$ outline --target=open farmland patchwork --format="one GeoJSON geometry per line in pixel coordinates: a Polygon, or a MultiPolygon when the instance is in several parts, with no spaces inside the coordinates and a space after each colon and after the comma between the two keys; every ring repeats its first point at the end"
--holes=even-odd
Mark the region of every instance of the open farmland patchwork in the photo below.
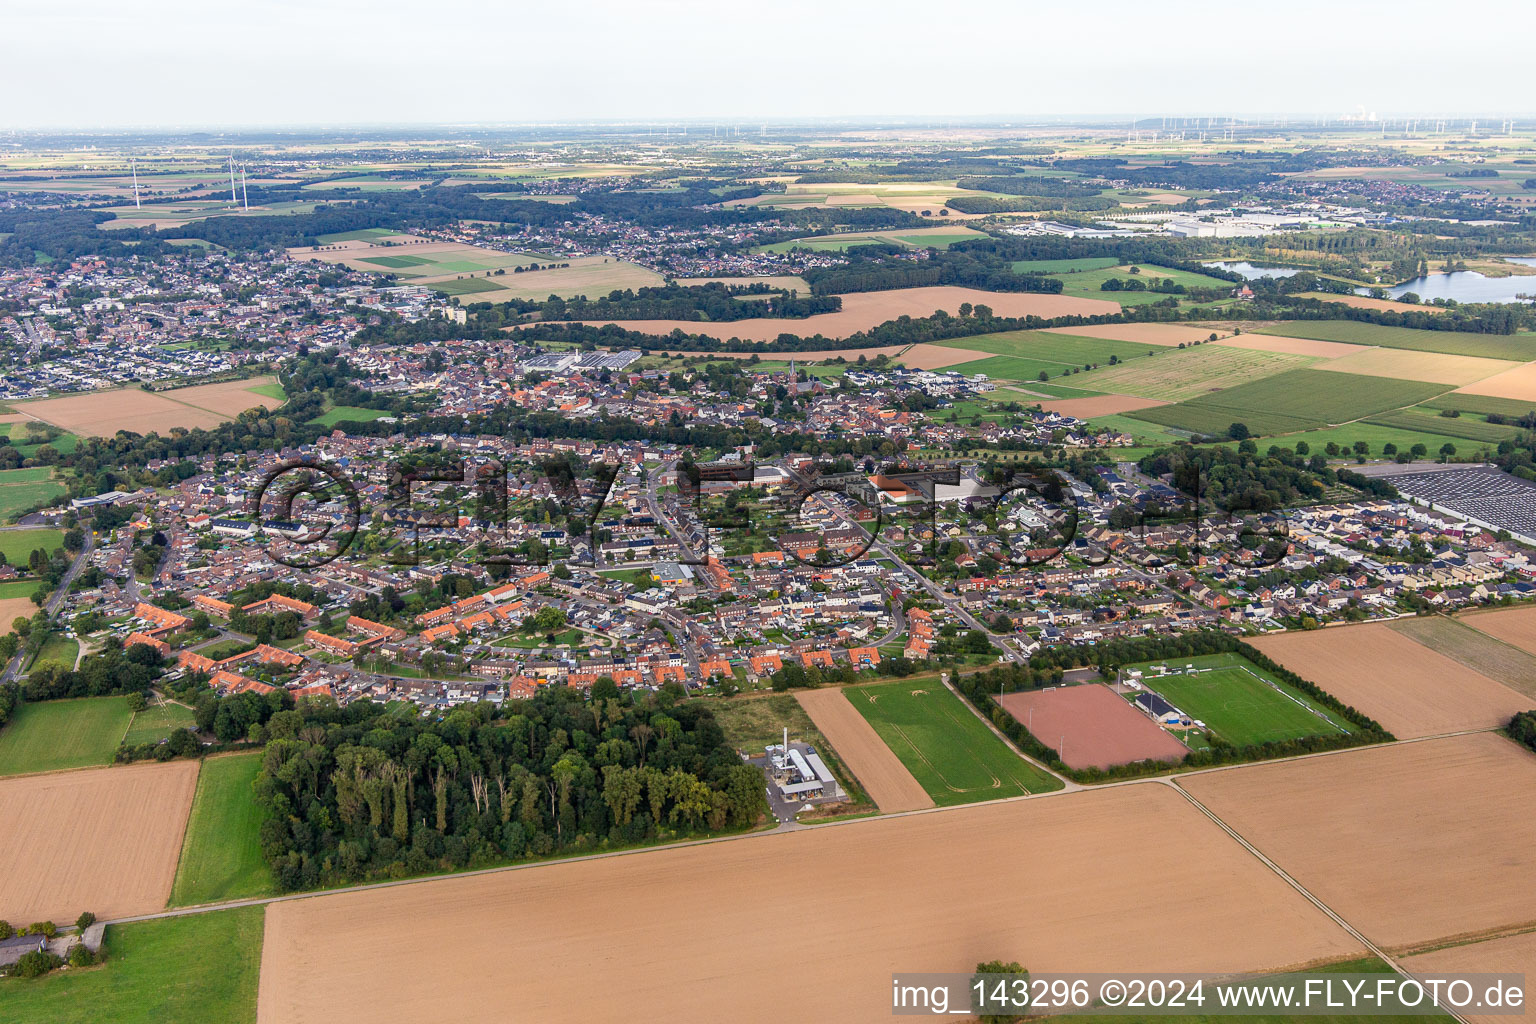
{"type": "Polygon", "coordinates": [[[1501,374],[1519,365],[1507,360],[1440,353],[1381,348],[1365,348],[1317,365],[1317,369],[1407,380],[1430,382],[1456,386],[1467,385],[1501,374]]]}
{"type": "Polygon", "coordinates": [[[1213,343],[1219,346],[1317,357],[1321,359],[1336,359],[1369,350],[1362,346],[1303,338],[1279,337],[1255,333],[1248,333],[1220,339],[1213,343]]]}
{"type": "Polygon", "coordinates": [[[1279,663],[1372,718],[1400,739],[1503,726],[1513,714],[1529,708],[1531,699],[1412,640],[1382,623],[1360,625],[1255,637],[1251,643],[1279,663]]]}
{"type": "Polygon", "coordinates": [[[909,963],[938,971],[969,971],[981,959],[1017,960],[1035,970],[1193,970],[1226,972],[1355,956],[1359,944],[1168,787],[1149,783],[1026,801],[1006,802],[716,843],[274,904],[268,908],[258,1020],[265,1024],[326,1024],[435,1018],[500,1024],[512,1004],[526,1020],[626,1020],[636,1024],[690,1020],[770,1021],[782,1018],[783,972],[761,969],[765,922],[786,921],[840,955],[796,960],[793,987],[815,994],[815,1018],[850,1022],[890,1020],[888,987],[847,983],[849,978],[876,978],[909,963]],[[454,948],[431,972],[401,970],[396,954],[403,931],[425,948],[454,948]],[[591,963],[605,964],[605,985],[579,983],[591,963]],[[625,927],[593,930],[595,908],[625,927]],[[1007,886],[977,885],[975,879],[1005,878],[1007,886]],[[1126,851],[1134,851],[1134,870],[1126,870],[1126,851]]]}
{"type": "Polygon", "coordinates": [[[1443,939],[1536,923],[1536,887],[1528,884],[1536,868],[1536,756],[1497,734],[1479,734],[1373,747],[1318,757],[1202,773],[1181,778],[1178,783],[1372,940],[1391,948],[1410,947],[1443,939]]]}
{"type": "Polygon", "coordinates": [[[1467,385],[1462,389],[1466,394],[1508,399],[1518,402],[1536,403],[1536,363],[1527,363],[1467,385]]]}
{"type": "Polygon", "coordinates": [[[1136,413],[1137,418],[1201,433],[1225,433],[1231,422],[1242,421],[1255,433],[1270,434],[1354,420],[1428,399],[1447,390],[1442,384],[1331,372],[1310,368],[1301,368],[1226,388],[1173,405],[1136,413]]]}
{"type": "Polygon", "coordinates": [[[104,920],[162,910],[170,891],[199,769],[198,761],[173,761],[0,780],[0,820],[7,824],[0,832],[0,919],[27,922],[48,919],[70,921],[87,909],[104,920]]]}
{"type": "Polygon", "coordinates": [[[267,376],[153,392],[131,387],[16,403],[14,407],[21,413],[83,436],[112,437],[119,429],[139,433],[158,432],[164,434],[176,427],[207,429],[233,419],[248,408],[274,409],[283,401],[257,389],[276,383],[276,378],[267,376]]]}
{"type": "Polygon", "coordinates": [[[1190,344],[1208,341],[1213,333],[1220,337],[1229,333],[1229,329],[1175,324],[1149,323],[1081,325],[1071,327],[1045,328],[1046,333],[1059,333],[1077,336],[1123,341],[1140,345],[1157,345],[1175,347],[1181,344],[1190,344]]]}

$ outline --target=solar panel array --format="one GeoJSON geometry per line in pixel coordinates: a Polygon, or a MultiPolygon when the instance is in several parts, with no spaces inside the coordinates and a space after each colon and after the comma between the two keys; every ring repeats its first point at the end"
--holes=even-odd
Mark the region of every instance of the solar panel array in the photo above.
{"type": "Polygon", "coordinates": [[[1513,533],[1536,537],[1536,485],[1493,468],[1478,467],[1473,468],[1385,477],[1403,494],[1481,521],[1513,533]]]}

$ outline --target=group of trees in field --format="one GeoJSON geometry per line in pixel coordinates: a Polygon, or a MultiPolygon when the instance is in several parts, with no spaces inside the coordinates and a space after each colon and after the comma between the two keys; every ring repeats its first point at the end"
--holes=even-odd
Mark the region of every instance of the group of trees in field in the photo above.
{"type": "Polygon", "coordinates": [[[281,888],[287,890],[634,844],[700,832],[749,827],[766,811],[762,773],[739,759],[706,705],[680,700],[674,691],[627,696],[606,678],[595,685],[590,699],[566,687],[548,687],[531,699],[464,705],[433,721],[395,715],[365,701],[340,708],[329,702],[311,702],[271,715],[264,726],[268,741],[255,791],[268,816],[261,829],[262,852],[281,888]]]}

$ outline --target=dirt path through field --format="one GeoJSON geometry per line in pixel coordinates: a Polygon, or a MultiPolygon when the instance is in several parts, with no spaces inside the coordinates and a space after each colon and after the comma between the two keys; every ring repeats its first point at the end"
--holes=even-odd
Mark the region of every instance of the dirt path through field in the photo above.
{"type": "Polygon", "coordinates": [[[851,704],[839,688],[796,691],[796,698],[818,728],[879,808],[887,813],[932,807],[935,803],[868,722],[851,704]]]}

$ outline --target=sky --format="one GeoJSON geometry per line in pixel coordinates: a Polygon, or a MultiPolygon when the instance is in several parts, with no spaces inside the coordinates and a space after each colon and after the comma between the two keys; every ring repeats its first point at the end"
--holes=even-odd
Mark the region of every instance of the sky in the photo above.
{"type": "Polygon", "coordinates": [[[522,124],[598,120],[876,118],[1015,118],[1108,116],[1406,113],[1536,117],[1536,90],[1523,49],[1536,33],[1536,2],[1493,0],[1463,8],[1416,0],[1275,0],[1257,5],[1185,0],[916,3],[905,0],[779,0],[753,3],[687,0],[321,0],[227,3],[199,0],[71,0],[59,3],[0,0],[0,30],[11,42],[0,70],[0,129],[385,124],[522,124]]]}

